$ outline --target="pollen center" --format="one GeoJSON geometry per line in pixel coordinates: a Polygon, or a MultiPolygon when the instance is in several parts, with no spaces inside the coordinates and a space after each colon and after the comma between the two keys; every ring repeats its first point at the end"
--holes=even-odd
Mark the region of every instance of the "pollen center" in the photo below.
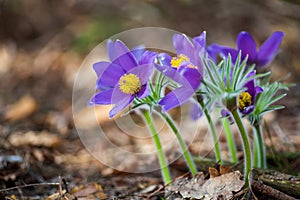
{"type": "Polygon", "coordinates": [[[186,61],[184,62],[189,62],[189,58],[183,54],[179,54],[181,55],[177,55],[176,57],[173,57],[170,63],[172,67],[177,68],[179,68],[182,63],[182,62],[186,61]]]}
{"type": "Polygon", "coordinates": [[[240,110],[244,110],[244,109],[252,104],[252,102],[251,98],[252,98],[251,94],[247,92],[243,92],[239,95],[238,102],[238,106],[240,110]]]}
{"type": "Polygon", "coordinates": [[[186,64],[186,67],[191,68],[197,68],[196,66],[191,63],[188,57],[183,54],[181,54],[179,55],[175,56],[177,57],[173,57],[170,63],[172,67],[177,68],[178,68],[183,64],[181,63],[186,62],[187,66],[186,64]]]}
{"type": "Polygon", "coordinates": [[[119,82],[118,82],[120,90],[124,93],[127,94],[135,94],[140,91],[141,87],[141,83],[139,77],[138,78],[135,74],[129,73],[131,74],[126,74],[120,77],[119,82]]]}

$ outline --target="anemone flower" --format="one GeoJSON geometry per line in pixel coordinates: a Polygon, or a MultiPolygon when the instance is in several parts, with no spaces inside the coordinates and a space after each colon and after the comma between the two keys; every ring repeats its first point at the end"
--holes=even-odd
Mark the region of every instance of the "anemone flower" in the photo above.
{"type": "MultiPolygon", "coordinates": [[[[246,91],[242,92],[238,97],[238,106],[239,110],[243,115],[247,115],[251,113],[254,109],[255,105],[256,97],[260,92],[263,92],[263,90],[261,87],[257,86],[255,86],[254,79],[252,79],[246,83],[244,87],[246,88],[246,91]]],[[[255,75],[255,72],[253,72],[252,75],[255,75]]]]}
{"type": "MultiPolygon", "coordinates": [[[[177,56],[172,57],[167,54],[163,53],[158,56],[161,65],[156,65],[157,69],[176,82],[182,86],[170,92],[164,97],[158,102],[162,107],[164,112],[183,104],[189,101],[189,100],[198,88],[200,84],[202,77],[202,71],[203,69],[201,60],[199,55],[199,51],[200,47],[195,41],[191,42],[185,35],[175,34],[173,37],[173,44],[176,50],[177,56]]],[[[199,40],[204,41],[205,39],[205,35],[201,34],[199,40]]],[[[195,116],[192,118],[196,118],[197,113],[193,112],[195,116]]]]}
{"type": "Polygon", "coordinates": [[[153,64],[156,54],[156,53],[142,49],[138,49],[130,51],[126,45],[121,40],[116,40],[116,42],[108,41],[107,48],[108,46],[108,55],[111,61],[112,62],[107,62],[103,61],[95,63],[93,67],[98,77],[96,88],[100,91],[91,98],[90,103],[92,105],[98,104],[102,105],[115,104],[109,114],[110,119],[130,105],[135,98],[143,98],[149,95],[150,92],[148,84],[148,80],[153,70],[153,64]]]}
{"type": "MultiPolygon", "coordinates": [[[[263,92],[263,90],[261,87],[257,86],[255,86],[255,82],[254,79],[250,79],[243,87],[247,89],[244,92],[240,93],[237,99],[237,103],[239,111],[244,115],[248,115],[249,114],[254,110],[256,98],[259,93],[263,92]]],[[[222,109],[221,114],[224,117],[228,116],[229,114],[228,110],[222,109]]],[[[248,75],[249,77],[253,76],[254,78],[255,74],[255,70],[248,75]]]]}
{"type": "Polygon", "coordinates": [[[276,54],[284,36],[284,33],[279,31],[275,32],[261,45],[259,49],[257,49],[257,46],[253,38],[248,32],[243,31],[238,34],[237,41],[236,40],[237,45],[237,49],[235,49],[228,47],[215,44],[212,45],[208,48],[214,50],[214,52],[218,52],[220,53],[222,57],[227,57],[229,53],[230,54],[232,58],[232,62],[235,63],[236,59],[240,50],[242,54],[241,59],[242,60],[244,60],[248,54],[248,58],[247,63],[248,65],[255,64],[257,68],[261,68],[267,65],[272,61],[276,54]]]}

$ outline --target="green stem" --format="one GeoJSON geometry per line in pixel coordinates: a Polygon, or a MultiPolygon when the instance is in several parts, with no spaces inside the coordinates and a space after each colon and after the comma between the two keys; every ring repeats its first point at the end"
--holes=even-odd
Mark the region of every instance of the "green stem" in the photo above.
{"type": "Polygon", "coordinates": [[[234,119],[239,130],[243,145],[244,153],[244,175],[245,185],[248,186],[248,176],[251,169],[251,153],[250,144],[249,142],[247,130],[246,130],[244,125],[241,119],[238,109],[235,109],[231,112],[234,119]]]}
{"type": "Polygon", "coordinates": [[[258,151],[259,157],[260,158],[258,164],[259,164],[258,167],[265,169],[267,166],[266,157],[266,153],[264,143],[263,135],[261,125],[257,124],[258,125],[254,125],[255,132],[255,136],[256,140],[254,141],[258,147],[258,151]]]}
{"type": "Polygon", "coordinates": [[[225,134],[226,135],[226,139],[228,144],[229,150],[231,157],[231,159],[233,163],[237,163],[238,159],[237,158],[235,142],[234,138],[231,131],[229,122],[227,118],[223,118],[222,120],[225,134]]]}
{"type": "Polygon", "coordinates": [[[143,111],[143,115],[149,127],[151,133],[153,137],[153,140],[157,151],[159,162],[161,169],[162,176],[163,178],[164,184],[166,184],[170,183],[172,179],[171,178],[168,166],[163,150],[158,134],[154,125],[149,111],[148,110],[144,110],[146,111],[143,111]]]}
{"type": "Polygon", "coordinates": [[[185,159],[190,171],[193,176],[197,173],[197,169],[192,157],[190,154],[190,153],[178,129],[173,121],[169,116],[167,113],[158,112],[161,114],[161,115],[165,120],[168,124],[174,133],[177,138],[178,141],[181,149],[183,153],[185,159]]]}
{"type": "Polygon", "coordinates": [[[257,134],[255,130],[252,131],[254,131],[253,140],[254,140],[253,143],[253,167],[258,168],[260,168],[260,154],[257,136],[257,134]]]}
{"type": "Polygon", "coordinates": [[[200,100],[199,103],[203,111],[209,125],[209,127],[213,140],[215,152],[216,161],[221,163],[222,164],[223,164],[222,157],[221,158],[221,153],[218,141],[216,129],[212,119],[209,113],[204,104],[203,100],[200,100]]]}

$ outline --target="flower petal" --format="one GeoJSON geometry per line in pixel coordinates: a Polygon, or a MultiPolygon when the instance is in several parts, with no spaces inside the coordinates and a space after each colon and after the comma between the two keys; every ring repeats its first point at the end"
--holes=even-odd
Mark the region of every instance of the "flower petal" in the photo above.
{"type": "Polygon", "coordinates": [[[172,66],[162,65],[155,65],[156,69],[158,70],[162,73],[167,77],[180,84],[183,84],[185,82],[185,78],[180,73],[177,69],[170,67],[172,66]]]}
{"type": "Polygon", "coordinates": [[[246,107],[242,110],[240,110],[241,113],[245,115],[247,115],[251,113],[254,109],[254,105],[251,105],[246,107]]]}
{"type": "Polygon", "coordinates": [[[162,53],[158,54],[158,60],[159,60],[161,65],[167,66],[171,66],[171,63],[172,57],[166,53],[162,53]]]}
{"type": "Polygon", "coordinates": [[[97,104],[102,105],[107,105],[112,104],[111,102],[111,98],[113,91],[113,89],[108,90],[104,91],[103,91],[95,94],[90,100],[89,105],[93,105],[97,104]]]}
{"type": "Polygon", "coordinates": [[[186,35],[182,34],[175,34],[173,37],[173,45],[176,50],[177,54],[183,54],[189,57],[189,58],[192,57],[188,54],[191,54],[194,49],[194,47],[190,40],[188,39],[186,35]]]}
{"type": "Polygon", "coordinates": [[[143,54],[144,54],[145,50],[145,47],[141,45],[142,46],[138,46],[136,47],[131,51],[138,62],[140,62],[141,59],[143,54]]]}
{"type": "Polygon", "coordinates": [[[270,63],[276,54],[277,51],[281,43],[285,33],[277,31],[279,32],[275,32],[263,43],[258,51],[257,58],[257,65],[258,67],[262,67],[270,63]]]}
{"type": "Polygon", "coordinates": [[[194,44],[198,44],[200,47],[201,48],[205,48],[206,44],[206,31],[203,31],[200,36],[194,37],[193,40],[194,44]]]}
{"type": "Polygon", "coordinates": [[[111,63],[104,69],[102,69],[100,70],[101,67],[105,67],[107,65],[103,64],[99,64],[95,63],[94,66],[95,72],[97,68],[97,73],[98,77],[97,86],[98,89],[110,87],[114,87],[118,82],[121,76],[125,74],[125,72],[123,68],[117,64],[111,63]]]}
{"type": "Polygon", "coordinates": [[[194,90],[190,89],[192,88],[180,87],[170,92],[162,99],[161,99],[159,103],[162,107],[164,112],[183,104],[183,103],[187,102],[190,97],[194,94],[194,90]]]}
{"type": "Polygon", "coordinates": [[[111,61],[114,61],[121,56],[129,52],[130,52],[130,50],[122,41],[118,40],[115,41],[115,42],[111,40],[108,40],[107,43],[108,55],[111,61]]]}
{"type": "MultiPolygon", "coordinates": [[[[177,54],[182,54],[188,57],[190,62],[195,66],[197,66],[198,69],[201,74],[203,70],[203,64],[201,58],[202,53],[201,50],[205,50],[204,47],[200,46],[199,44],[194,45],[189,39],[186,35],[182,34],[175,34],[173,37],[173,44],[176,50],[177,54]]],[[[205,37],[205,34],[202,33],[202,37],[205,37]]],[[[203,43],[203,42],[204,41],[200,42],[203,43]]]]}
{"type": "Polygon", "coordinates": [[[226,117],[230,115],[230,114],[227,110],[223,109],[221,111],[221,115],[222,117],[226,117]]]}
{"type": "Polygon", "coordinates": [[[191,102],[190,111],[190,117],[194,120],[196,120],[202,117],[203,113],[202,109],[201,108],[199,105],[200,104],[193,101],[191,102]]]}
{"type": "Polygon", "coordinates": [[[107,43],[107,48],[108,56],[111,61],[113,61],[120,56],[117,55],[117,52],[115,50],[115,42],[111,40],[108,40],[107,43]]]}
{"type": "Polygon", "coordinates": [[[115,43],[115,51],[118,56],[115,60],[112,60],[112,62],[114,62],[118,63],[127,71],[128,71],[134,67],[138,65],[138,63],[134,55],[127,47],[122,41],[118,40],[115,43]]]}
{"type": "Polygon", "coordinates": [[[217,61],[217,57],[220,52],[221,54],[221,49],[219,45],[213,44],[211,45],[206,47],[205,50],[206,50],[208,54],[210,59],[211,59],[215,62],[217,61]]]}
{"type": "Polygon", "coordinates": [[[108,67],[111,63],[110,62],[102,61],[101,62],[97,62],[93,64],[93,68],[96,73],[98,77],[102,76],[103,73],[108,67]]]}
{"type": "Polygon", "coordinates": [[[153,65],[155,64],[143,64],[145,65],[140,65],[136,67],[135,67],[126,73],[132,73],[136,75],[140,80],[142,85],[146,84],[151,75],[153,71],[153,65]]]}
{"type": "Polygon", "coordinates": [[[253,106],[254,103],[256,98],[257,92],[256,94],[256,89],[254,79],[252,79],[246,83],[245,86],[247,88],[246,92],[248,92],[251,96],[251,100],[253,106]]]}
{"type": "MultiPolygon", "coordinates": [[[[234,63],[235,63],[239,52],[236,50],[235,49],[223,46],[218,46],[219,49],[220,47],[220,53],[223,58],[227,58],[230,53],[232,61],[234,63]]],[[[242,60],[246,58],[244,57],[242,57],[242,60]]]]}
{"type": "Polygon", "coordinates": [[[152,63],[154,63],[155,59],[157,55],[157,53],[155,52],[149,51],[145,51],[142,56],[139,62],[139,65],[147,64],[152,63]]]}
{"type": "Polygon", "coordinates": [[[123,100],[124,99],[128,98],[128,96],[133,96],[130,94],[126,94],[122,92],[119,88],[119,86],[115,86],[115,88],[113,90],[111,98],[111,104],[116,104],[123,100]]]}
{"type": "Polygon", "coordinates": [[[149,95],[151,92],[150,88],[148,84],[144,85],[143,85],[140,91],[137,93],[137,97],[141,99],[149,95]]]}
{"type": "Polygon", "coordinates": [[[243,60],[248,54],[248,62],[252,62],[255,61],[256,57],[256,44],[253,38],[248,32],[243,31],[241,32],[240,32],[237,38],[237,46],[238,50],[241,50],[243,60]]]}
{"type": "Polygon", "coordinates": [[[261,87],[257,86],[254,88],[254,94],[252,99],[253,103],[254,104],[255,104],[257,95],[262,92],[263,92],[263,89],[261,87]]]}
{"type": "Polygon", "coordinates": [[[186,67],[183,71],[182,74],[185,79],[184,85],[187,87],[192,87],[194,91],[195,90],[198,89],[199,85],[200,85],[202,76],[201,75],[197,69],[193,68],[186,67]]]}
{"type": "Polygon", "coordinates": [[[254,79],[252,79],[250,80],[243,86],[247,88],[246,92],[247,90],[248,94],[249,92],[251,96],[253,96],[255,91],[255,86],[254,79]]]}
{"type": "Polygon", "coordinates": [[[128,106],[129,106],[132,101],[133,101],[134,97],[132,96],[127,96],[127,97],[122,100],[122,101],[117,103],[110,111],[109,113],[109,117],[112,118],[117,114],[123,110],[128,106]]]}
{"type": "Polygon", "coordinates": [[[118,87],[117,87],[103,91],[101,91],[95,94],[91,99],[89,103],[91,105],[97,104],[102,105],[116,104],[124,99],[128,98],[128,96],[132,96],[127,94],[126,94],[120,91],[118,87]]]}
{"type": "Polygon", "coordinates": [[[199,53],[196,49],[196,48],[186,35],[182,34],[175,34],[173,37],[173,43],[174,47],[176,50],[177,54],[183,54],[189,58],[191,63],[195,65],[196,66],[201,66],[201,62],[200,64],[199,59],[198,53],[199,53]]]}
{"type": "Polygon", "coordinates": [[[256,94],[260,93],[264,91],[261,87],[257,86],[255,88],[255,94],[258,95],[256,94]]]}
{"type": "Polygon", "coordinates": [[[189,87],[193,89],[193,90],[197,89],[200,84],[201,80],[201,75],[198,69],[187,67],[189,66],[181,66],[178,70],[174,68],[167,66],[154,65],[160,71],[167,77],[171,79],[177,83],[186,87],[189,87]]]}

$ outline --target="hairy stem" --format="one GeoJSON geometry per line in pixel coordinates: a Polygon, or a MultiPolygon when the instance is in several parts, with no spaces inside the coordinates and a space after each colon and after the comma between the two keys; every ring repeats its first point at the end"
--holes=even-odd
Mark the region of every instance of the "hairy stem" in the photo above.
{"type": "Polygon", "coordinates": [[[203,111],[207,121],[209,125],[209,128],[213,141],[215,153],[216,161],[221,163],[222,164],[223,162],[221,157],[221,153],[218,140],[217,135],[216,129],[212,119],[209,113],[204,104],[203,100],[199,101],[200,106],[203,111]]]}
{"type": "Polygon", "coordinates": [[[192,157],[181,135],[181,134],[176,126],[174,122],[167,113],[158,112],[161,114],[161,115],[165,120],[174,133],[177,139],[184,156],[186,162],[192,175],[194,176],[197,172],[197,169],[192,157]]]}
{"type": "Polygon", "coordinates": [[[267,167],[266,157],[266,153],[264,143],[263,135],[261,125],[257,124],[255,125],[254,126],[254,134],[255,134],[254,138],[255,138],[254,142],[255,146],[257,146],[257,155],[253,154],[258,158],[258,165],[257,167],[264,169],[267,167]]]}
{"type": "Polygon", "coordinates": [[[166,158],[164,154],[162,146],[155,127],[152,120],[150,112],[148,110],[144,110],[146,111],[143,111],[143,115],[147,124],[148,124],[149,128],[150,131],[153,137],[153,140],[156,148],[160,166],[161,167],[161,171],[164,183],[165,184],[166,184],[170,183],[172,179],[171,178],[167,162],[166,158]]]}
{"type": "Polygon", "coordinates": [[[231,131],[229,122],[227,118],[223,118],[222,120],[225,134],[228,145],[229,151],[231,156],[231,160],[233,163],[237,163],[238,159],[237,160],[236,150],[235,141],[231,131]]]}
{"type": "Polygon", "coordinates": [[[235,109],[231,112],[234,119],[239,130],[243,145],[244,155],[244,175],[245,185],[248,186],[248,176],[251,169],[251,153],[250,144],[249,142],[247,130],[246,130],[242,120],[239,113],[238,109],[235,109]]]}

